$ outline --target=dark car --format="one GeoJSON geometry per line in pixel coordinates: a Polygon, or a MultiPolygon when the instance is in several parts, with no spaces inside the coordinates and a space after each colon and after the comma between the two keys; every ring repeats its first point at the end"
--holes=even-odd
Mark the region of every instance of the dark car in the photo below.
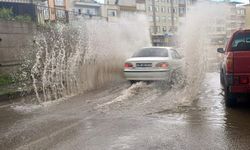
{"type": "Polygon", "coordinates": [[[242,95],[245,94],[249,94],[250,92],[250,59],[250,30],[238,30],[232,35],[227,44],[225,50],[223,48],[219,48],[216,50],[220,53],[224,54],[223,59],[223,61],[221,65],[220,75],[221,83],[224,89],[225,95],[225,100],[226,106],[227,106],[231,107],[236,105],[237,103],[237,98],[242,95]]]}

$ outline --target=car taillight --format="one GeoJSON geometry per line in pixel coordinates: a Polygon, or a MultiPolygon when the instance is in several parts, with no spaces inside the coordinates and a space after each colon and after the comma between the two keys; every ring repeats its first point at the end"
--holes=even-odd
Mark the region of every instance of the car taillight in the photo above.
{"type": "Polygon", "coordinates": [[[239,84],[248,84],[249,82],[248,77],[246,76],[240,76],[239,82],[241,83],[239,84]]]}
{"type": "Polygon", "coordinates": [[[126,68],[132,68],[133,66],[133,64],[129,63],[125,63],[124,66],[126,68]]]}
{"type": "Polygon", "coordinates": [[[156,67],[164,68],[168,68],[168,63],[164,62],[156,64],[156,67]]]}
{"type": "Polygon", "coordinates": [[[228,73],[232,73],[233,71],[233,53],[231,52],[229,52],[226,57],[226,72],[228,73]]]}
{"type": "Polygon", "coordinates": [[[249,83],[249,79],[248,76],[234,76],[234,83],[235,85],[244,84],[248,84],[249,83]]]}

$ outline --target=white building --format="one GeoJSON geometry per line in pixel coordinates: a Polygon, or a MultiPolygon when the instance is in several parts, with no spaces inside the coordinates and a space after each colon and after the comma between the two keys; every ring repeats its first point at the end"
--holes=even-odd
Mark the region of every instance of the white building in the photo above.
{"type": "Polygon", "coordinates": [[[141,12],[145,13],[146,9],[145,2],[145,0],[105,0],[105,2],[103,6],[102,7],[102,16],[106,18],[107,18],[108,21],[114,21],[123,14],[130,13],[128,14],[135,13],[141,13],[141,12]]]}
{"type": "Polygon", "coordinates": [[[97,2],[94,0],[76,0],[72,2],[71,3],[71,11],[75,12],[75,14],[76,14],[84,16],[91,16],[89,17],[96,16],[101,16],[101,4],[97,2]]]}

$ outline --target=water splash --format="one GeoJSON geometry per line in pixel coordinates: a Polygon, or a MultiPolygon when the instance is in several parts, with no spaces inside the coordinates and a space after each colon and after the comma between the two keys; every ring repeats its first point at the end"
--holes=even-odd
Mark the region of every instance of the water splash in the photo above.
{"type": "Polygon", "coordinates": [[[142,47],[150,45],[150,40],[147,21],[145,15],[127,15],[122,17],[115,22],[112,23],[105,20],[77,20],[68,25],[61,24],[57,24],[52,27],[36,35],[36,59],[31,72],[34,87],[39,103],[46,101],[80,93],[100,86],[107,82],[117,79],[121,74],[124,60],[136,50],[142,47]]]}
{"type": "Polygon", "coordinates": [[[187,81],[184,92],[184,99],[189,100],[193,100],[197,95],[200,89],[201,82],[203,81],[207,68],[209,62],[208,57],[212,56],[216,56],[216,51],[211,43],[210,44],[211,38],[211,28],[216,28],[216,20],[222,20],[226,21],[228,17],[230,9],[226,4],[220,3],[215,3],[200,1],[198,1],[188,12],[182,23],[179,28],[178,34],[180,46],[183,50],[184,60],[184,66],[185,76],[187,77],[187,81]]]}

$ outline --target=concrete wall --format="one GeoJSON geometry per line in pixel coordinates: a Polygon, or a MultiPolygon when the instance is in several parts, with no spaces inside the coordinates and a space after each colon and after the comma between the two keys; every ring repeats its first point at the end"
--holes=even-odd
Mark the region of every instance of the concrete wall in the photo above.
{"type": "Polygon", "coordinates": [[[29,43],[33,41],[33,34],[36,29],[36,26],[30,23],[25,23],[9,21],[0,21],[0,73],[13,72],[12,68],[16,68],[16,65],[21,63],[23,58],[21,56],[22,50],[25,50],[25,47],[27,47],[29,43]]]}

